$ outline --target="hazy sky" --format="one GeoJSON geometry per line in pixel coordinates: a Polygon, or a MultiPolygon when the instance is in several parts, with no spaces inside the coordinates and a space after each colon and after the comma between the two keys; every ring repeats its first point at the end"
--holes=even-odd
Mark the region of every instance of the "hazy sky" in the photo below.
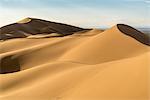
{"type": "Polygon", "coordinates": [[[0,26],[6,25],[17,21],[21,19],[26,17],[30,17],[44,19],[59,22],[75,25],[83,27],[91,27],[95,28],[102,27],[109,27],[114,25],[118,23],[122,23],[137,27],[150,27],[149,22],[150,24],[150,0],[0,0],[0,26]]]}

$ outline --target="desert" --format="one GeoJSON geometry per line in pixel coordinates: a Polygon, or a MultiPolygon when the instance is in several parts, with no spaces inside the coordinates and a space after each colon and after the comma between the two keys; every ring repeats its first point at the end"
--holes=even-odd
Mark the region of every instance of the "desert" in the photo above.
{"type": "Polygon", "coordinates": [[[0,74],[0,99],[3,100],[149,100],[149,88],[150,54],[150,37],[146,34],[128,25],[122,24],[118,24],[104,30],[99,29],[87,28],[82,28],[66,24],[58,23],[35,18],[25,18],[25,19],[9,25],[4,26],[0,28],[0,74]]]}

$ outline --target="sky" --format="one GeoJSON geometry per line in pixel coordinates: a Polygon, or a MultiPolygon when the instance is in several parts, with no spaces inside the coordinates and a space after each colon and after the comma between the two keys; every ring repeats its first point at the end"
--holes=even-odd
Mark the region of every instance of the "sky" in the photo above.
{"type": "Polygon", "coordinates": [[[10,24],[27,17],[43,19],[51,21],[69,24],[82,27],[85,28],[101,28],[110,27],[119,23],[127,24],[130,25],[134,27],[146,27],[150,28],[149,22],[150,24],[150,0],[0,0],[0,27],[5,25],[10,24]]]}

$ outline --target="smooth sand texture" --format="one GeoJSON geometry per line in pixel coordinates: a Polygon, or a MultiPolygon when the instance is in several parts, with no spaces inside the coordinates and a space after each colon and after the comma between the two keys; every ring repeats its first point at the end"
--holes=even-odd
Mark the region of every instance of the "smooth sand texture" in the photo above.
{"type": "Polygon", "coordinates": [[[61,37],[46,37],[32,36],[35,38],[25,38],[11,39],[7,41],[0,42],[0,53],[1,61],[4,64],[0,66],[2,70],[0,76],[0,100],[149,100],[150,93],[149,90],[150,79],[149,75],[150,69],[150,47],[147,45],[124,33],[120,31],[117,26],[116,26],[104,31],[96,29],[85,31],[75,33],[72,35],[61,37]]]}

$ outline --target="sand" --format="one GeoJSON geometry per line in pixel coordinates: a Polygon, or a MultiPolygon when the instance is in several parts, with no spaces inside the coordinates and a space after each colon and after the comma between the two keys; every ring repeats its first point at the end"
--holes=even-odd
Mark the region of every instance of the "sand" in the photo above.
{"type": "Polygon", "coordinates": [[[17,22],[18,23],[27,23],[31,21],[33,19],[28,18],[24,18],[26,19],[23,19],[17,22]]]}
{"type": "Polygon", "coordinates": [[[53,22],[40,19],[34,18],[26,18],[22,20],[17,22],[18,23],[14,23],[4,26],[0,28],[0,40],[4,40],[3,41],[16,38],[24,38],[29,36],[32,35],[47,34],[56,33],[64,36],[73,34],[75,32],[87,30],[88,29],[85,29],[77,27],[74,26],[61,23],[53,22]]]}
{"type": "MultiPolygon", "coordinates": [[[[137,39],[139,36],[138,31],[137,34],[132,36],[122,31],[122,27],[128,29],[124,24],[119,28],[117,24],[111,28],[106,30],[102,30],[96,29],[86,31],[76,32],[74,34],[61,37],[49,37],[49,35],[34,35],[27,38],[18,38],[10,39],[6,41],[1,41],[0,44],[1,69],[0,80],[0,100],[149,100],[150,98],[149,90],[150,90],[149,84],[150,80],[149,74],[150,68],[150,50],[149,43],[142,40],[137,39]]],[[[131,29],[130,32],[134,34],[135,31],[131,29]]],[[[150,38],[144,38],[142,34],[142,36],[145,40],[150,38]]]]}

